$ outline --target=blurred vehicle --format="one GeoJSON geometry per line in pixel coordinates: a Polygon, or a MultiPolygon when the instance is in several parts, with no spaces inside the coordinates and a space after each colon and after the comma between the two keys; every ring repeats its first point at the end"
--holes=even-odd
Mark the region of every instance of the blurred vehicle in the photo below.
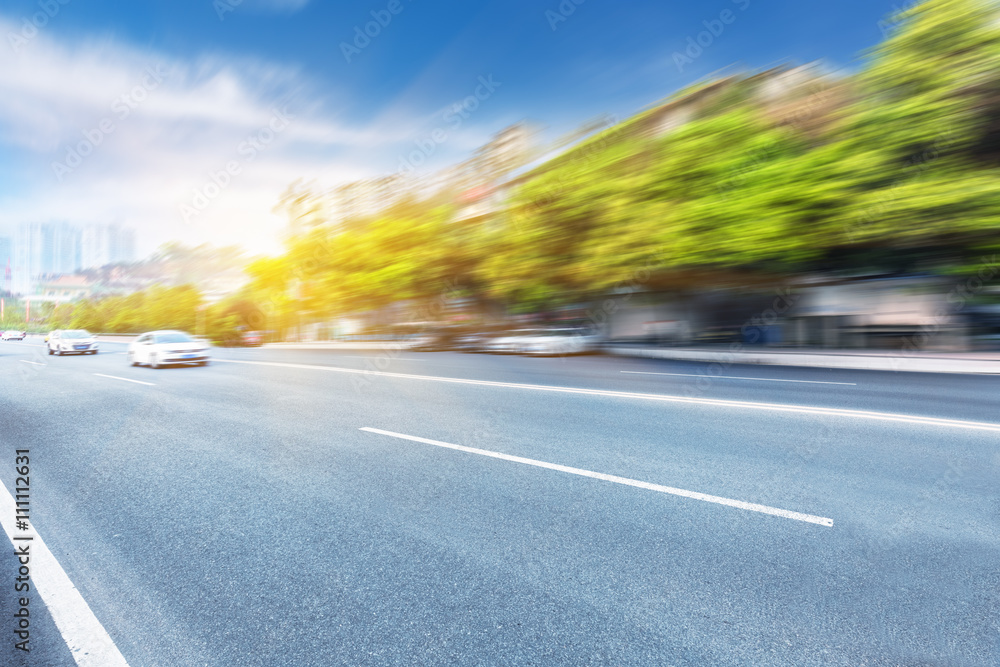
{"type": "Polygon", "coordinates": [[[257,331],[247,331],[242,334],[242,344],[245,346],[261,346],[263,343],[263,337],[261,332],[257,331]]]}
{"type": "Polygon", "coordinates": [[[57,355],[74,354],[97,354],[99,346],[93,334],[85,330],[55,330],[50,333],[46,344],[48,353],[57,355]]]}
{"type": "Polygon", "coordinates": [[[409,349],[413,351],[447,351],[454,350],[459,333],[453,329],[443,328],[421,334],[412,339],[409,349]]]}
{"type": "Polygon", "coordinates": [[[586,330],[573,328],[527,328],[514,331],[488,340],[484,346],[487,352],[502,354],[524,354],[545,355],[578,354],[596,347],[596,336],[584,336],[586,330]]]}
{"type": "Polygon", "coordinates": [[[477,329],[469,329],[457,336],[454,341],[453,349],[467,353],[489,352],[489,345],[495,339],[509,335],[508,329],[498,327],[495,325],[485,325],[477,329]]]}
{"type": "Polygon", "coordinates": [[[556,356],[586,354],[596,350],[599,343],[599,336],[590,330],[581,328],[555,328],[530,330],[501,339],[500,346],[503,352],[541,356],[556,356]]]}
{"type": "Polygon", "coordinates": [[[485,351],[487,343],[493,337],[489,334],[484,332],[472,332],[460,335],[455,338],[453,349],[457,351],[466,352],[480,352],[485,351]]]}
{"type": "Polygon", "coordinates": [[[197,339],[182,331],[165,330],[144,333],[129,345],[126,358],[131,366],[146,364],[154,368],[175,364],[191,365],[192,364],[204,366],[210,362],[209,345],[206,341],[197,339]]]}
{"type": "Polygon", "coordinates": [[[229,347],[241,347],[262,346],[264,339],[264,333],[259,331],[249,331],[239,327],[234,330],[225,334],[218,342],[220,346],[229,347]]]}
{"type": "Polygon", "coordinates": [[[9,330],[3,332],[0,336],[0,340],[24,340],[26,333],[25,331],[9,330]]]}
{"type": "Polygon", "coordinates": [[[523,342],[539,334],[543,330],[537,329],[521,329],[509,332],[505,334],[495,336],[486,341],[484,345],[484,351],[495,354],[508,354],[519,353],[523,342]]]}
{"type": "Polygon", "coordinates": [[[452,325],[422,333],[410,339],[411,343],[409,349],[415,351],[449,351],[472,352],[487,352],[489,344],[494,339],[508,334],[508,330],[488,327],[474,328],[467,325],[452,325]]]}

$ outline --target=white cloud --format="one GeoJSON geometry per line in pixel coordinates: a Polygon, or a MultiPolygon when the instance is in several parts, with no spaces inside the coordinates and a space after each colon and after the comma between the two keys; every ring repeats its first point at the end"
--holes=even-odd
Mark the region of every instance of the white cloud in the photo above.
{"type": "MultiPolygon", "coordinates": [[[[0,44],[0,149],[17,159],[19,175],[30,187],[15,193],[0,188],[0,225],[10,226],[25,221],[57,219],[81,223],[116,220],[137,227],[148,251],[155,244],[175,238],[222,243],[243,243],[253,251],[265,250],[276,237],[282,223],[271,212],[285,186],[299,178],[316,179],[324,183],[352,180],[395,168],[394,156],[424,131],[420,123],[393,113],[359,126],[339,121],[329,106],[333,99],[344,109],[351,103],[345,92],[321,85],[294,67],[209,54],[186,60],[126,46],[107,39],[68,44],[56,41],[43,30],[16,51],[0,44]],[[240,161],[241,173],[189,224],[185,224],[179,209],[232,160],[240,161]],[[249,137],[265,132],[276,108],[286,108],[295,118],[250,160],[242,148],[249,137]]],[[[15,24],[0,17],[0,36],[15,28],[15,24]]]]}

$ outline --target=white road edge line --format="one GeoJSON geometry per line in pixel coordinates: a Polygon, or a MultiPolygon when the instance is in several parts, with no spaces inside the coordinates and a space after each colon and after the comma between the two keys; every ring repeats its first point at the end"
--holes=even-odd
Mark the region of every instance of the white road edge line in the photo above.
{"type": "Polygon", "coordinates": [[[153,383],[114,376],[98,373],[94,373],[95,377],[96,376],[130,382],[150,386],[155,386],[155,383],[153,383]]]}
{"type": "Polygon", "coordinates": [[[26,544],[30,545],[29,550],[32,583],[43,601],[79,667],[128,667],[128,664],[103,626],[37,532],[32,533],[14,532],[15,502],[5,485],[0,482],[0,523],[14,547],[26,544]],[[32,537],[28,541],[15,538],[32,537]]]}
{"type": "Polygon", "coordinates": [[[21,362],[33,365],[44,366],[45,364],[41,362],[36,362],[22,359],[21,362]]]}
{"type": "Polygon", "coordinates": [[[694,377],[710,379],[727,379],[782,382],[799,383],[808,383],[838,385],[857,386],[857,383],[841,382],[800,380],[788,379],[764,378],[733,376],[707,375],[676,373],[654,372],[626,371],[622,369],[621,373],[628,374],[637,374],[656,375],[673,376],[694,377]]]}
{"type": "Polygon", "coordinates": [[[833,519],[737,500],[671,487],[636,480],[542,461],[523,457],[469,447],[363,426],[359,430],[489,457],[606,481],[736,508],[829,527],[833,527],[833,519]]]}
{"type": "Polygon", "coordinates": [[[784,404],[675,396],[671,395],[526,384],[417,375],[358,369],[279,362],[249,361],[225,359],[214,359],[218,362],[327,371],[332,372],[471,385],[503,387],[530,390],[678,403],[709,405],[724,407],[752,409],[792,413],[861,418],[885,421],[996,432],[1000,432],[1000,424],[930,417],[909,416],[900,414],[839,408],[825,408],[784,404]]]}

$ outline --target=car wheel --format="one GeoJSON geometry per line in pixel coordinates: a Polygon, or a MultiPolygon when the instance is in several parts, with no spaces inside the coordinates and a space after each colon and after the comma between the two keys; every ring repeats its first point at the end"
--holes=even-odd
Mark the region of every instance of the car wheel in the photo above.
{"type": "Polygon", "coordinates": [[[201,366],[207,366],[209,365],[209,361],[207,360],[199,362],[198,361],[198,365],[201,366]]]}
{"type": "Polygon", "coordinates": [[[134,352],[129,351],[127,356],[127,360],[130,366],[137,366],[138,364],[135,359],[135,357],[134,352]]]}
{"type": "Polygon", "coordinates": [[[155,354],[149,356],[149,364],[153,369],[157,369],[162,368],[155,354]]]}
{"type": "Polygon", "coordinates": [[[51,347],[49,347],[47,348],[48,352],[48,355],[53,355],[53,351],[51,347]]]}

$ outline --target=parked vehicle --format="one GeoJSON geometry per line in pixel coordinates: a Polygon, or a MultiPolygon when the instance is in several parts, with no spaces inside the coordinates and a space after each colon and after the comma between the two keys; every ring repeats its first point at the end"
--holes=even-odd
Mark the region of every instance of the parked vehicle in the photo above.
{"type": "Polygon", "coordinates": [[[235,330],[228,333],[217,343],[224,347],[247,347],[262,346],[264,339],[264,332],[258,331],[251,331],[240,327],[235,330]]]}
{"type": "Polygon", "coordinates": [[[541,356],[557,356],[583,354],[596,351],[600,338],[591,330],[580,328],[554,328],[552,329],[524,329],[513,332],[509,335],[493,339],[487,342],[486,347],[487,351],[495,353],[522,354],[541,356]]]}
{"type": "Polygon", "coordinates": [[[415,337],[408,348],[413,351],[446,351],[455,349],[455,343],[459,332],[452,329],[444,328],[423,333],[415,337]]]}
{"type": "Polygon", "coordinates": [[[261,346],[263,343],[263,336],[261,332],[257,331],[247,331],[242,333],[242,344],[245,346],[252,347],[261,346]]]}
{"type": "Polygon", "coordinates": [[[475,353],[488,352],[490,343],[496,339],[509,335],[509,330],[493,325],[483,325],[482,327],[471,329],[456,337],[453,349],[464,352],[475,353]]]}

